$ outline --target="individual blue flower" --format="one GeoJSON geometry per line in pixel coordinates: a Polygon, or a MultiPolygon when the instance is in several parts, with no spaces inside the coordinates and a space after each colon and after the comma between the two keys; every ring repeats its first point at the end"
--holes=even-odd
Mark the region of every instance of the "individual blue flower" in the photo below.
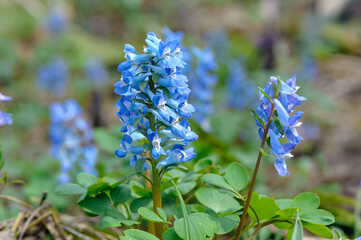
{"type": "Polygon", "coordinates": [[[46,64],[39,66],[37,70],[37,77],[36,82],[39,89],[50,92],[57,96],[62,96],[66,93],[68,84],[69,75],[68,70],[68,66],[64,59],[60,57],[54,57],[46,64]]]}
{"type": "Polygon", "coordinates": [[[270,143],[269,147],[273,155],[277,157],[274,165],[280,176],[290,175],[287,169],[286,160],[292,157],[291,150],[293,150],[298,143],[303,139],[298,133],[297,128],[302,124],[299,121],[304,112],[297,112],[291,116],[290,113],[293,113],[293,108],[307,99],[301,96],[296,93],[298,89],[296,85],[296,76],[284,82],[277,77],[271,77],[265,88],[260,90],[259,96],[262,103],[260,105],[252,114],[255,116],[256,124],[259,128],[259,135],[261,139],[263,139],[266,126],[269,128],[267,133],[270,138],[270,143]],[[290,142],[282,145],[280,141],[281,138],[286,138],[290,142]]]}
{"type": "MultiPolygon", "coordinates": [[[[168,158],[171,151],[166,149],[171,147],[173,139],[187,146],[189,142],[197,139],[197,135],[190,130],[189,122],[185,118],[191,118],[195,108],[187,101],[190,90],[187,83],[188,79],[181,71],[186,65],[182,58],[182,52],[179,46],[180,39],[176,38],[164,41],[164,42],[153,33],[148,33],[146,41],[147,45],[143,50],[143,53],[138,53],[133,46],[126,44],[124,52],[126,60],[118,65],[118,69],[122,74],[121,79],[115,85],[115,93],[121,96],[116,105],[119,110],[117,114],[123,124],[120,130],[124,133],[121,143],[120,148],[115,151],[116,155],[121,158],[130,155],[131,165],[135,165],[137,160],[148,156],[141,144],[147,144],[151,146],[150,153],[151,157],[156,161],[161,162],[168,158]]],[[[182,151],[188,153],[189,150],[184,146],[182,151]]],[[[163,164],[157,166],[167,166],[163,164]]]]}
{"type": "Polygon", "coordinates": [[[160,138],[158,133],[156,132],[152,132],[149,128],[148,133],[148,138],[151,143],[151,144],[153,147],[151,151],[151,155],[154,159],[158,159],[160,156],[161,155],[166,155],[165,151],[164,150],[161,146],[161,138],[160,138]]]}
{"type": "MultiPolygon", "coordinates": [[[[0,111],[0,126],[9,125],[11,125],[13,123],[12,116],[11,114],[4,112],[0,111]]],[[[0,103],[3,102],[8,102],[12,100],[12,97],[3,95],[4,94],[0,93],[0,103]]]]}
{"type": "Polygon", "coordinates": [[[173,150],[168,150],[167,153],[168,154],[167,158],[161,161],[157,164],[157,167],[162,166],[166,166],[173,165],[184,162],[187,162],[195,158],[196,154],[193,152],[194,148],[193,147],[186,149],[181,145],[176,145],[171,149],[173,150]]]}
{"type": "Polygon", "coordinates": [[[89,173],[96,174],[96,170],[95,168],[98,150],[92,142],[92,129],[89,123],[84,120],[82,116],[82,109],[76,100],[70,99],[63,103],[57,102],[52,103],[49,109],[50,115],[49,137],[52,144],[51,151],[52,156],[58,160],[60,165],[60,170],[59,183],[66,183],[71,181],[71,172],[76,169],[81,169],[81,170],[89,173]]]}
{"type": "Polygon", "coordinates": [[[96,57],[90,57],[86,62],[84,66],[84,72],[87,78],[91,80],[95,87],[99,87],[103,86],[108,82],[109,78],[108,73],[101,59],[96,57]]]}

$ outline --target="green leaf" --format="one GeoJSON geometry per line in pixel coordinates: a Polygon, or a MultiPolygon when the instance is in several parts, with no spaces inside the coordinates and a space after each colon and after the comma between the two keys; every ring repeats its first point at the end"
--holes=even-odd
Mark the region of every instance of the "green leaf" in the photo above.
{"type": "Polygon", "coordinates": [[[63,184],[59,186],[56,187],[54,191],[55,192],[62,195],[68,195],[79,194],[83,194],[87,192],[86,189],[77,184],[71,183],[67,183],[69,184],[63,184]]]}
{"type": "Polygon", "coordinates": [[[319,207],[320,201],[319,196],[318,198],[317,194],[306,192],[298,195],[293,199],[291,203],[291,207],[296,208],[300,208],[303,210],[309,210],[316,209],[319,207]]]}
{"type": "Polygon", "coordinates": [[[247,186],[248,176],[247,178],[247,173],[243,166],[235,162],[233,163],[231,163],[226,169],[225,174],[225,178],[230,185],[231,186],[238,192],[247,186]]]}
{"type": "Polygon", "coordinates": [[[300,213],[300,217],[302,220],[307,221],[313,223],[324,225],[329,225],[335,222],[335,219],[333,215],[329,212],[325,210],[319,209],[315,209],[313,210],[301,211],[300,213]]]}
{"type": "Polygon", "coordinates": [[[138,185],[133,185],[132,187],[131,185],[131,190],[136,194],[141,197],[148,197],[152,196],[151,192],[147,190],[143,187],[138,185]]]}
{"type": "Polygon", "coordinates": [[[284,209],[290,208],[291,206],[292,199],[279,199],[275,200],[275,201],[279,208],[283,210],[284,209]]]}
{"type": "Polygon", "coordinates": [[[311,232],[321,237],[325,238],[332,239],[333,237],[332,231],[327,227],[323,225],[313,223],[305,222],[307,221],[302,221],[303,225],[303,227],[310,231],[311,232]]]}
{"type": "Polygon", "coordinates": [[[159,216],[165,221],[163,222],[167,222],[167,215],[165,211],[163,211],[165,210],[161,208],[157,208],[159,216]]]}
{"type": "Polygon", "coordinates": [[[111,185],[118,182],[117,180],[110,177],[105,176],[105,177],[102,178],[103,181],[109,183],[111,185]]]}
{"type": "Polygon", "coordinates": [[[97,183],[98,183],[97,178],[97,177],[91,174],[84,172],[80,172],[76,177],[78,184],[84,187],[84,188],[88,188],[88,187],[97,183]]]}
{"type": "Polygon", "coordinates": [[[303,240],[303,229],[301,220],[300,219],[299,212],[298,210],[296,217],[294,226],[292,235],[291,240],[303,240]]]}
{"type": "Polygon", "coordinates": [[[191,240],[205,240],[206,236],[206,233],[202,225],[198,224],[198,222],[191,218],[189,218],[189,230],[185,230],[187,229],[185,226],[185,222],[184,218],[178,218],[174,223],[174,227],[175,231],[182,239],[191,240]],[[189,233],[189,235],[186,234],[189,233]]]}
{"type": "MultiPolygon", "coordinates": [[[[186,182],[178,184],[178,186],[177,186],[179,191],[182,195],[186,194],[192,190],[196,185],[196,182],[192,181],[194,182],[186,182]]],[[[174,188],[170,189],[176,194],[174,188]]]]}
{"type": "Polygon", "coordinates": [[[152,145],[148,143],[144,143],[143,146],[143,150],[146,151],[151,151],[153,147],[152,145]]]}
{"type": "Polygon", "coordinates": [[[137,213],[139,208],[141,207],[145,207],[150,206],[152,202],[152,198],[150,197],[143,197],[145,198],[140,198],[134,199],[130,205],[130,210],[135,213],[137,213]]]}
{"type": "Polygon", "coordinates": [[[215,232],[215,233],[221,235],[226,234],[232,231],[232,230],[238,226],[239,222],[240,221],[239,216],[232,214],[233,215],[229,215],[222,217],[216,218],[217,228],[215,232]]]}
{"type": "Polygon", "coordinates": [[[259,116],[256,112],[255,110],[251,109],[249,110],[253,113],[252,114],[261,125],[264,126],[264,122],[259,116]]]}
{"type": "MultiPolygon", "coordinates": [[[[274,200],[270,198],[262,196],[263,197],[259,197],[258,193],[254,192],[253,192],[251,197],[250,204],[254,210],[257,214],[259,221],[272,218],[273,216],[278,215],[278,212],[282,210],[279,208],[274,200]]],[[[249,214],[255,223],[257,219],[253,211],[248,211],[249,214]]]]}
{"type": "Polygon", "coordinates": [[[274,226],[280,229],[284,229],[285,230],[290,229],[293,225],[293,223],[285,222],[277,222],[273,224],[274,226]]]}
{"type": "Polygon", "coordinates": [[[203,169],[208,169],[209,166],[213,165],[213,161],[209,159],[201,159],[203,160],[199,160],[194,166],[194,171],[197,172],[198,172],[203,169]]]}
{"type": "Polygon", "coordinates": [[[99,227],[101,230],[109,227],[120,227],[121,225],[120,221],[117,219],[110,216],[105,215],[100,219],[99,223],[99,227]]]}
{"type": "Polygon", "coordinates": [[[271,151],[268,149],[260,148],[260,150],[262,154],[262,155],[267,156],[271,155],[271,151]]]}
{"type": "Polygon", "coordinates": [[[161,77],[162,76],[156,73],[153,73],[152,76],[152,80],[155,84],[156,83],[160,80],[161,77]]]}
{"type": "Polygon", "coordinates": [[[105,182],[100,182],[102,183],[97,183],[88,187],[87,192],[88,197],[90,195],[98,195],[100,193],[111,189],[111,188],[109,184],[105,182]]]}
{"type": "MultiPolygon", "coordinates": [[[[183,236],[179,235],[184,233],[183,239],[189,240],[193,240],[191,233],[190,226],[190,219],[189,221],[187,210],[183,199],[182,196],[173,180],[171,180],[177,194],[180,205],[182,209],[183,217],[182,224],[183,222],[184,226],[181,230],[181,232],[178,232],[176,231],[178,235],[182,237],[183,236]]],[[[179,225],[181,222],[180,218],[179,220],[178,218],[174,223],[174,228],[175,226],[175,222],[178,220],[179,225]]],[[[175,227],[174,229],[176,230],[175,227]]],[[[194,240],[196,240],[195,238],[194,240]]]]}
{"type": "Polygon", "coordinates": [[[273,121],[277,129],[280,133],[282,136],[284,133],[284,129],[279,119],[278,118],[274,118],[273,121]]]}
{"type": "Polygon", "coordinates": [[[147,232],[136,229],[131,229],[124,231],[124,235],[131,240],[160,240],[157,237],[147,232]]]}
{"type": "Polygon", "coordinates": [[[144,91],[145,88],[148,83],[148,81],[143,81],[139,83],[139,89],[142,91],[144,91]]]}
{"type": "Polygon", "coordinates": [[[83,208],[84,212],[85,211],[92,214],[97,215],[105,215],[105,214],[108,209],[112,209],[113,207],[107,195],[103,194],[100,195],[96,197],[87,197],[78,204],[83,208]]]}
{"type": "Polygon", "coordinates": [[[161,86],[160,86],[156,88],[159,89],[163,91],[163,94],[167,96],[167,98],[169,98],[170,100],[171,96],[169,89],[165,87],[161,86]]]}
{"type": "Polygon", "coordinates": [[[216,174],[214,174],[210,173],[210,174],[203,175],[200,179],[200,180],[216,186],[222,188],[230,190],[233,190],[233,188],[227,183],[223,177],[216,174]]]}
{"type": "Polygon", "coordinates": [[[271,97],[267,95],[264,91],[264,90],[259,87],[258,86],[259,92],[260,90],[262,94],[272,102],[272,101],[271,97]]]}
{"type": "Polygon", "coordinates": [[[164,232],[162,236],[162,240],[181,240],[183,239],[179,237],[175,231],[173,227],[171,228],[170,228],[164,232]]]}
{"type": "Polygon", "coordinates": [[[226,194],[222,193],[220,193],[217,189],[209,188],[199,188],[195,193],[195,195],[198,201],[207,207],[212,209],[213,210],[218,213],[231,212],[233,212],[241,209],[241,207],[238,201],[226,194]]]}
{"type": "Polygon", "coordinates": [[[128,226],[130,226],[136,224],[140,224],[140,222],[131,220],[124,220],[120,222],[123,223],[121,224],[128,226]]]}
{"type": "Polygon", "coordinates": [[[149,209],[144,207],[140,207],[138,210],[138,213],[146,219],[152,222],[165,222],[161,217],[156,214],[156,213],[149,209]]]}
{"type": "Polygon", "coordinates": [[[119,239],[122,240],[132,240],[124,236],[119,236],[119,239]]]}
{"type": "Polygon", "coordinates": [[[111,190],[110,193],[111,200],[112,200],[115,207],[119,204],[121,203],[125,203],[130,197],[131,195],[131,191],[128,185],[122,184],[118,186],[118,187],[111,190]]]}
{"type": "Polygon", "coordinates": [[[126,218],[122,213],[115,209],[110,209],[106,210],[106,215],[110,216],[120,221],[122,221],[126,220],[126,218]]]}
{"type": "Polygon", "coordinates": [[[189,216],[190,220],[195,222],[203,228],[205,232],[208,237],[212,237],[217,228],[217,224],[208,214],[204,213],[194,213],[189,216]]]}

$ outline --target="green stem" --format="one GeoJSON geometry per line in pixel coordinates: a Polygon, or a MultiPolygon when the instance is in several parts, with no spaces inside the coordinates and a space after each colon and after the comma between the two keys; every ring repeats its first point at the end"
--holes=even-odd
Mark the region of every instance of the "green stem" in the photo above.
{"type": "MultiPolygon", "coordinates": [[[[156,162],[153,158],[151,162],[152,166],[152,183],[153,203],[153,208],[154,212],[158,214],[158,209],[156,208],[162,208],[162,204],[160,186],[160,179],[158,171],[156,167],[156,162]]],[[[162,223],[154,223],[155,227],[155,235],[160,239],[162,239],[162,235],[164,231],[164,224],[162,223]]]]}
{"type": "MultiPolygon", "coordinates": [[[[236,233],[235,240],[239,240],[242,230],[247,214],[252,194],[256,179],[261,160],[262,156],[262,153],[260,149],[259,152],[256,164],[252,178],[249,191],[247,196],[246,203],[245,203],[241,219],[236,233]]],[[[270,117],[267,124],[263,130],[264,130],[263,136],[261,144],[261,149],[264,148],[265,143],[267,138],[268,131],[271,123],[272,123],[272,117],[274,110],[274,105],[272,101],[272,108],[271,112],[270,117]]]]}

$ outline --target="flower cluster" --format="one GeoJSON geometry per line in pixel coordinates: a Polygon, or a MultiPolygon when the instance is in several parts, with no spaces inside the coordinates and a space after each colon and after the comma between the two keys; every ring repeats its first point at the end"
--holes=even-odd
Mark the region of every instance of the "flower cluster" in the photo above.
{"type": "Polygon", "coordinates": [[[294,156],[290,153],[293,148],[303,140],[296,129],[302,124],[298,121],[303,114],[303,112],[297,112],[292,116],[290,116],[294,107],[300,104],[307,99],[296,94],[298,88],[296,85],[296,76],[293,77],[285,82],[275,77],[270,77],[270,82],[267,84],[265,89],[260,89],[260,97],[261,103],[257,110],[253,113],[256,119],[256,123],[259,127],[259,134],[261,139],[263,138],[264,130],[268,125],[269,145],[270,149],[273,155],[277,157],[274,165],[280,176],[290,175],[289,174],[285,160],[294,156]],[[280,141],[285,136],[289,142],[282,145],[280,141]]]}
{"type": "Polygon", "coordinates": [[[247,108],[251,107],[256,97],[256,92],[252,89],[254,89],[254,82],[249,81],[245,67],[243,62],[235,59],[232,59],[227,65],[229,74],[228,78],[227,87],[227,101],[229,105],[237,109],[243,108],[247,108]]]}
{"type": "Polygon", "coordinates": [[[154,33],[148,33],[146,41],[147,45],[143,50],[144,53],[139,54],[134,47],[128,44],[125,45],[125,61],[119,64],[117,71],[122,72],[122,77],[115,85],[115,93],[121,96],[116,105],[119,110],[118,115],[123,124],[121,130],[124,134],[122,139],[120,148],[115,151],[116,155],[121,158],[125,157],[128,152],[132,156],[130,161],[131,165],[135,165],[137,160],[145,155],[145,152],[150,151],[153,159],[158,159],[157,167],[171,165],[192,160],[196,155],[193,151],[193,147],[187,148],[189,142],[197,139],[198,137],[191,129],[187,119],[192,117],[194,110],[193,106],[186,101],[190,92],[187,83],[187,77],[182,74],[181,70],[186,64],[182,59],[182,52],[179,47],[180,39],[162,42],[154,33]],[[173,146],[170,150],[165,151],[165,147],[169,148],[173,146]]]}
{"type": "Polygon", "coordinates": [[[213,96],[214,88],[218,80],[218,78],[213,72],[217,69],[217,65],[214,54],[210,48],[206,48],[202,50],[197,47],[192,47],[191,52],[191,56],[194,67],[189,67],[188,71],[189,81],[193,91],[191,95],[191,100],[195,107],[196,111],[194,117],[195,121],[200,124],[205,131],[210,131],[209,115],[213,113],[213,96]]]}
{"type": "Polygon", "coordinates": [[[58,96],[62,96],[66,93],[68,82],[69,75],[68,72],[68,66],[64,59],[60,57],[54,57],[46,64],[39,66],[37,70],[37,85],[40,89],[44,91],[48,91],[58,96]]]}
{"type": "MultiPolygon", "coordinates": [[[[13,124],[12,123],[12,115],[8,113],[0,111],[0,126],[9,125],[13,124]]],[[[12,97],[6,96],[1,93],[0,94],[0,102],[8,102],[12,100],[12,97]]]]}
{"type": "Polygon", "coordinates": [[[95,166],[98,152],[96,146],[92,144],[92,131],[91,127],[82,117],[82,109],[76,100],[71,99],[64,102],[65,103],[55,102],[50,105],[50,117],[49,136],[52,143],[51,150],[51,154],[60,162],[61,173],[59,179],[59,183],[66,183],[71,181],[70,172],[77,167],[86,172],[96,174],[95,166]]]}

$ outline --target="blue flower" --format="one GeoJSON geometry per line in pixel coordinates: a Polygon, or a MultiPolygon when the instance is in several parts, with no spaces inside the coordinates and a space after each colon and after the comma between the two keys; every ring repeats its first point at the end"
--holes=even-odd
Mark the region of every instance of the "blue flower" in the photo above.
{"type": "Polygon", "coordinates": [[[60,6],[53,6],[50,10],[48,14],[46,16],[44,20],[45,26],[45,28],[49,33],[58,35],[62,33],[69,27],[69,23],[67,14],[65,10],[65,9],[60,6]]]}
{"type": "MultiPolygon", "coordinates": [[[[132,155],[130,159],[131,165],[135,165],[136,161],[140,158],[146,156],[142,144],[151,144],[151,156],[156,161],[163,162],[160,166],[165,166],[163,160],[170,158],[171,151],[165,151],[165,148],[169,148],[172,144],[172,139],[186,144],[197,139],[197,135],[190,129],[189,122],[184,118],[191,118],[195,108],[186,101],[190,92],[187,84],[188,78],[182,74],[181,69],[185,67],[186,63],[182,60],[182,52],[179,46],[180,39],[171,39],[164,42],[157,38],[154,33],[148,33],[146,41],[147,45],[143,50],[143,53],[138,53],[133,46],[126,44],[124,52],[126,60],[118,65],[118,71],[122,72],[122,77],[115,85],[115,93],[121,96],[116,105],[119,110],[117,114],[123,124],[121,130],[124,134],[122,139],[120,148],[114,152],[118,157],[123,158],[128,154],[132,155]]],[[[188,149],[184,148],[182,151],[188,153],[188,149]]],[[[181,163],[185,158],[181,161],[176,162],[181,163]]]]}
{"type": "Polygon", "coordinates": [[[255,90],[255,84],[248,79],[246,70],[243,62],[235,59],[234,59],[227,63],[227,65],[229,74],[228,78],[227,87],[227,101],[229,105],[237,109],[242,108],[248,108],[252,106],[257,95],[255,90]]]}
{"type": "MultiPolygon", "coordinates": [[[[11,125],[13,123],[12,116],[11,114],[4,112],[0,111],[0,126],[9,125],[11,125]]],[[[8,102],[12,100],[12,97],[3,95],[4,94],[0,93],[0,102],[8,102]]]]}
{"type": "Polygon", "coordinates": [[[39,89],[44,91],[48,91],[58,96],[62,96],[66,93],[68,82],[69,75],[68,72],[68,66],[64,60],[60,57],[53,57],[47,64],[39,66],[37,70],[37,85],[39,89]]]}
{"type": "Polygon", "coordinates": [[[155,159],[157,159],[161,156],[159,155],[166,155],[165,151],[164,150],[161,146],[161,139],[158,134],[157,132],[152,132],[149,128],[148,133],[148,138],[151,143],[151,144],[153,147],[151,152],[151,156],[155,159]]]}
{"type": "Polygon", "coordinates": [[[170,41],[178,39],[182,40],[184,37],[185,36],[184,32],[181,31],[173,32],[169,27],[165,26],[164,28],[163,26],[163,33],[165,37],[165,38],[166,41],[170,41]]]}
{"type": "Polygon", "coordinates": [[[212,101],[214,88],[218,80],[217,76],[213,73],[217,68],[217,64],[213,52],[208,47],[202,50],[197,47],[192,47],[192,61],[193,65],[188,69],[189,73],[188,72],[190,84],[192,88],[191,96],[191,100],[195,107],[195,113],[194,117],[197,122],[201,125],[204,130],[210,131],[210,127],[209,118],[213,111],[213,105],[212,101]]]}
{"type": "Polygon", "coordinates": [[[82,109],[76,100],[69,99],[63,103],[57,102],[52,103],[49,109],[50,115],[49,137],[52,144],[51,151],[52,156],[58,160],[60,164],[60,170],[59,183],[66,183],[70,181],[71,177],[71,171],[79,166],[81,170],[94,174],[96,174],[95,166],[98,153],[98,149],[92,143],[92,130],[90,124],[85,121],[82,117],[82,109]]]}
{"type": "Polygon", "coordinates": [[[274,165],[275,165],[276,169],[281,176],[289,175],[289,174],[285,160],[290,158],[294,156],[290,153],[293,148],[294,150],[295,144],[287,143],[286,144],[282,146],[274,132],[270,129],[268,133],[270,137],[271,149],[272,152],[277,158],[274,165]]]}
{"type": "Polygon", "coordinates": [[[181,145],[176,145],[171,149],[173,150],[168,150],[167,153],[168,154],[167,158],[161,161],[157,164],[157,168],[160,166],[166,166],[173,165],[184,162],[187,162],[195,158],[196,154],[193,152],[194,148],[193,147],[186,149],[181,145]]]}
{"type": "Polygon", "coordinates": [[[108,72],[107,72],[103,63],[101,59],[94,57],[90,57],[86,62],[84,66],[84,72],[87,78],[91,79],[93,84],[97,87],[99,87],[103,86],[107,83],[109,79],[108,72]]]}
{"type": "Polygon", "coordinates": [[[269,126],[267,134],[270,136],[270,149],[273,155],[277,157],[274,164],[274,165],[280,176],[290,175],[287,169],[286,160],[292,157],[291,150],[293,150],[298,143],[303,139],[298,133],[297,129],[302,123],[298,121],[304,113],[302,112],[297,112],[291,116],[290,113],[292,113],[295,106],[300,104],[307,99],[296,94],[298,88],[296,85],[296,76],[293,77],[285,82],[275,77],[271,77],[265,88],[260,91],[259,96],[262,103],[260,105],[253,114],[255,117],[256,124],[259,128],[259,135],[262,140],[264,133],[265,126],[269,126]],[[282,145],[279,140],[286,137],[289,142],[282,145]]]}

